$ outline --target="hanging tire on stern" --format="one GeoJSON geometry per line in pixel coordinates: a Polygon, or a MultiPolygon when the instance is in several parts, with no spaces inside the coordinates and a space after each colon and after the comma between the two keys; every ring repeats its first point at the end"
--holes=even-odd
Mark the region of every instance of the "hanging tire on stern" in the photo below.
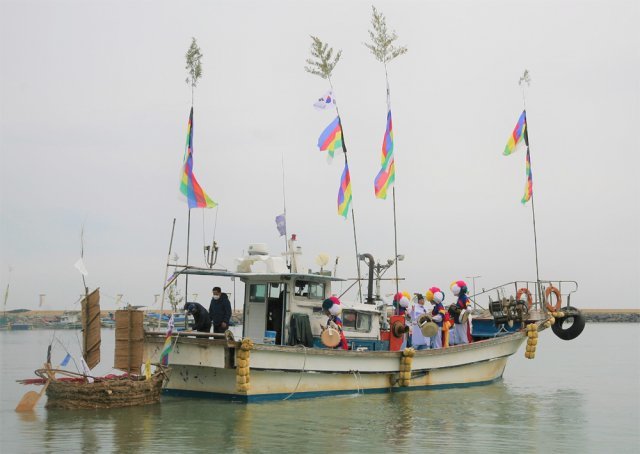
{"type": "Polygon", "coordinates": [[[586,321],[585,318],[577,308],[568,306],[561,309],[561,312],[564,313],[564,317],[558,317],[555,322],[551,327],[555,335],[561,339],[566,340],[572,340],[578,337],[584,329],[586,321]]]}

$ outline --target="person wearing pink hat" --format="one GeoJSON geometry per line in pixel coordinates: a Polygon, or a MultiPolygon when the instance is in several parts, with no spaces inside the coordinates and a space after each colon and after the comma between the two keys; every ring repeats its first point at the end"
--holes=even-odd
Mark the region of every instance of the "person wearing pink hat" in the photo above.
{"type": "Polygon", "coordinates": [[[427,291],[426,298],[433,306],[431,313],[432,319],[438,327],[438,333],[431,337],[431,349],[443,348],[443,345],[448,346],[448,320],[447,313],[442,303],[445,297],[443,292],[437,287],[432,287],[427,291]]]}
{"type": "Polygon", "coordinates": [[[468,289],[466,283],[463,281],[453,281],[450,287],[453,294],[458,297],[456,304],[456,307],[459,312],[454,319],[454,326],[455,340],[456,344],[467,344],[472,341],[471,336],[469,322],[463,322],[463,317],[464,313],[471,310],[471,301],[467,295],[468,289]]]}

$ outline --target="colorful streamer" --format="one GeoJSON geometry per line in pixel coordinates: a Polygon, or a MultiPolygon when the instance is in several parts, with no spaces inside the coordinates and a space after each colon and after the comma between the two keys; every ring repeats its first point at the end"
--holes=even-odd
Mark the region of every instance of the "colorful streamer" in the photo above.
{"type": "Polygon", "coordinates": [[[388,110],[387,123],[382,147],[381,166],[382,166],[374,181],[374,185],[375,195],[377,198],[386,199],[388,189],[389,189],[395,180],[395,165],[393,153],[394,147],[392,120],[391,110],[388,110]]]}
{"type": "Polygon", "coordinates": [[[527,146],[526,161],[526,172],[527,180],[525,184],[525,190],[524,195],[521,201],[522,204],[526,204],[530,200],[532,196],[532,177],[530,157],[530,152],[527,146]]]}
{"type": "Polygon", "coordinates": [[[504,150],[503,155],[507,156],[513,153],[516,149],[518,145],[524,137],[525,142],[528,146],[527,134],[526,111],[523,111],[510,137],[509,138],[504,150]]]}
{"type": "Polygon", "coordinates": [[[186,150],[183,165],[183,169],[180,186],[181,193],[187,198],[189,209],[194,208],[213,208],[217,206],[217,203],[210,199],[198,183],[193,173],[193,106],[190,112],[187,135],[186,150]]]}
{"type": "Polygon", "coordinates": [[[174,326],[174,318],[173,313],[168,322],[166,336],[164,345],[160,357],[160,363],[164,366],[168,365],[169,354],[172,348],[172,334],[174,326]]]}
{"type": "Polygon", "coordinates": [[[325,129],[320,136],[317,144],[320,151],[328,151],[331,158],[333,158],[335,150],[338,150],[342,148],[342,131],[339,117],[336,117],[325,129]]]}
{"type": "Polygon", "coordinates": [[[352,191],[351,186],[350,175],[348,165],[345,160],[345,165],[344,170],[342,174],[338,196],[338,214],[347,218],[351,202],[352,202],[352,191]]]}

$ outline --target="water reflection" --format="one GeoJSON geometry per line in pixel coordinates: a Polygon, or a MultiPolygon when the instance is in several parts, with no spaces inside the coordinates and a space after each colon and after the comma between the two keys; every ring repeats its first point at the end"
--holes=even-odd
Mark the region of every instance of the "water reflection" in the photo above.
{"type": "Polygon", "coordinates": [[[388,451],[424,451],[467,450],[471,445],[476,451],[511,452],[515,446],[530,451],[585,448],[584,442],[580,440],[580,428],[588,416],[584,413],[584,397],[577,391],[559,391],[542,397],[533,390],[527,391],[499,382],[487,386],[459,389],[407,392],[373,395],[361,395],[247,405],[203,399],[164,398],[161,405],[110,410],[82,411],[51,410],[46,412],[43,445],[87,452],[109,451],[120,452],[142,449],[146,452],[169,450],[203,450],[252,452],[279,450],[285,444],[288,449],[322,450],[329,446],[338,446],[345,451],[381,450],[388,451]]]}
{"type": "MultiPolygon", "coordinates": [[[[165,452],[170,451],[259,452],[287,451],[402,452],[581,452],[632,451],[638,447],[638,365],[629,361],[634,352],[623,357],[597,353],[602,339],[612,332],[598,326],[580,336],[581,346],[570,355],[573,343],[555,345],[552,338],[541,341],[539,358],[530,362],[519,355],[511,359],[504,380],[487,386],[467,388],[334,397],[247,405],[206,399],[164,397],[159,405],[109,410],[81,411],[44,410],[42,398],[35,413],[17,414],[12,410],[27,388],[15,384],[15,379],[32,376],[33,365],[18,349],[15,354],[7,350],[7,368],[3,367],[0,452],[165,452]],[[599,368],[587,361],[584,351],[599,355],[599,368]]],[[[40,341],[48,341],[50,337],[36,332],[24,339],[23,351],[41,351],[40,341]]],[[[615,333],[629,344],[637,341],[637,328],[627,330],[627,337],[615,326],[615,333]]]]}

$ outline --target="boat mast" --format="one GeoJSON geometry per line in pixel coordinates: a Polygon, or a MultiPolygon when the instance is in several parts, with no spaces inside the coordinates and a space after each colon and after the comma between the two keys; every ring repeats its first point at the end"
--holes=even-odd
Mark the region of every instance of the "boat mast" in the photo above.
{"type": "MultiPolygon", "coordinates": [[[[396,293],[399,293],[399,281],[398,258],[397,235],[397,230],[396,207],[396,200],[395,185],[394,183],[392,190],[393,211],[394,239],[394,253],[395,271],[395,275],[396,293]]],[[[388,112],[390,112],[390,93],[388,77],[386,62],[384,64],[385,72],[387,95],[387,102],[388,112]]]]}
{"type": "MultiPolygon", "coordinates": [[[[384,64],[387,101],[387,111],[389,116],[391,111],[390,104],[390,95],[389,80],[387,68],[387,63],[399,56],[405,54],[408,50],[406,46],[402,46],[396,47],[393,43],[398,37],[395,31],[389,33],[387,28],[385,16],[372,5],[372,13],[371,24],[374,30],[369,30],[369,34],[372,42],[364,44],[371,52],[377,60],[384,64]]],[[[395,184],[393,184],[392,191],[394,228],[394,253],[396,293],[400,292],[399,291],[398,248],[397,247],[397,228],[396,205],[395,184]]],[[[395,157],[392,156],[394,168],[395,173],[395,157]]],[[[385,193],[383,198],[387,198],[385,193]]]]}
{"type": "MultiPolygon", "coordinates": [[[[285,252],[285,256],[288,260],[288,249],[287,226],[286,203],[285,178],[284,157],[284,151],[281,154],[282,178],[283,203],[283,211],[285,223],[284,226],[284,234],[285,252]]],[[[235,292],[234,294],[234,302],[235,300],[235,292]]],[[[289,266],[288,262],[286,266],[289,266]]],[[[235,286],[235,281],[234,284],[235,286]]]]}
{"type": "MultiPolygon", "coordinates": [[[[522,93],[523,107],[525,114],[526,127],[524,132],[525,136],[525,142],[527,149],[527,154],[529,158],[529,174],[532,174],[532,170],[530,152],[529,127],[529,121],[526,112],[526,106],[525,85],[530,86],[531,81],[528,70],[526,68],[523,73],[518,82],[521,88],[522,93]]],[[[539,268],[538,251],[534,199],[534,195],[532,190],[530,195],[531,201],[534,241],[535,260],[536,268],[536,290],[538,301],[542,302],[542,297],[541,284],[539,274],[539,268]]],[[[541,307],[545,306],[541,303],[541,307]]]]}
{"type": "MultiPolygon", "coordinates": [[[[194,105],[194,90],[199,80],[202,76],[202,72],[201,61],[202,55],[194,37],[192,37],[192,42],[185,56],[186,60],[186,68],[189,74],[185,82],[191,86],[191,112],[193,115],[194,105]]],[[[186,262],[186,266],[189,267],[190,238],[191,208],[188,203],[188,218],[187,241],[186,262]]],[[[185,303],[188,303],[188,273],[185,276],[185,303]]],[[[193,116],[192,114],[191,119],[190,132],[192,138],[193,135],[193,116]]],[[[186,331],[188,325],[188,317],[185,317],[185,322],[184,326],[186,331]]],[[[190,147],[194,147],[192,143],[190,147]]]]}
{"type": "MultiPolygon", "coordinates": [[[[311,36],[313,43],[312,42],[311,52],[313,59],[307,59],[308,66],[305,67],[305,71],[318,76],[329,81],[331,90],[333,93],[333,87],[331,79],[331,75],[334,68],[341,56],[342,51],[340,50],[333,56],[333,49],[316,37],[311,36]]],[[[360,258],[358,250],[356,228],[354,204],[353,205],[353,194],[350,205],[352,218],[355,250],[355,254],[357,273],[358,293],[360,305],[362,303],[362,292],[360,268],[360,258]]],[[[345,169],[348,169],[348,162],[347,151],[344,132],[337,103],[334,98],[333,103],[338,119],[341,136],[342,148],[345,161],[345,169]]]]}

